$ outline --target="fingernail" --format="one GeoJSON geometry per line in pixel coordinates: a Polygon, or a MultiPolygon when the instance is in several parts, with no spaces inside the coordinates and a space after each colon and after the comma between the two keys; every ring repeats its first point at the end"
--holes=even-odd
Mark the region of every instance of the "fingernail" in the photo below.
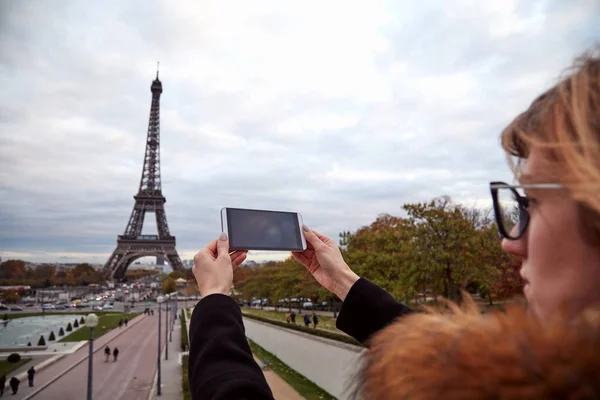
{"type": "Polygon", "coordinates": [[[219,237],[219,240],[224,241],[226,241],[228,238],[227,233],[223,232],[222,232],[219,237]]]}
{"type": "Polygon", "coordinates": [[[304,223],[302,226],[302,229],[307,232],[311,231],[310,230],[304,223]]]}

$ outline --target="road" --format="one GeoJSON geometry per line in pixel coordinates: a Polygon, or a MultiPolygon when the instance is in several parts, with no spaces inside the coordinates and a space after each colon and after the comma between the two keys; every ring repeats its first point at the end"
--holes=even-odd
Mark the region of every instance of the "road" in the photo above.
{"type": "MultiPolygon", "coordinates": [[[[147,399],[149,394],[156,369],[157,347],[157,316],[142,316],[139,322],[128,328],[121,334],[112,339],[108,344],[112,350],[116,345],[120,351],[117,363],[112,361],[106,362],[103,352],[103,337],[98,340],[100,346],[95,348],[101,351],[94,353],[93,372],[93,398],[97,400],[106,399],[114,400],[121,399],[147,399]]],[[[86,397],[87,389],[88,359],[81,363],[37,394],[33,399],[50,399],[79,400],[86,397]]],[[[48,372],[43,370],[41,374],[55,376],[65,369],[66,365],[57,365],[68,363],[62,361],[50,367],[48,372]]],[[[82,356],[72,357],[68,364],[73,365],[82,356]]],[[[36,376],[36,386],[43,383],[43,376],[36,376]]],[[[27,382],[23,381],[21,386],[28,392],[27,382]]],[[[164,318],[161,331],[164,333],[164,318]]],[[[119,330],[117,328],[107,335],[119,330]]],[[[88,351],[86,347],[80,350],[88,351]]]]}

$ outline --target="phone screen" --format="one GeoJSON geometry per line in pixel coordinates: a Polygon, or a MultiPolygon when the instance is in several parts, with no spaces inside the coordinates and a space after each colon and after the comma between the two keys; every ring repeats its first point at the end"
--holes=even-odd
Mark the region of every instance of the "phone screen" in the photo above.
{"type": "Polygon", "coordinates": [[[298,218],[298,214],[293,212],[287,212],[243,209],[227,208],[227,227],[231,249],[274,250],[296,250],[301,251],[303,248],[302,240],[298,218]]]}

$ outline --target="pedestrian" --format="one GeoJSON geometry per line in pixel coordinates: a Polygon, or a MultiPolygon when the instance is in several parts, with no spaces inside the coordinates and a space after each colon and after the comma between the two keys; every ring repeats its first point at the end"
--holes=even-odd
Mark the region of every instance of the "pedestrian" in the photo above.
{"type": "Polygon", "coordinates": [[[128,320],[126,317],[125,322],[125,323],[126,328],[128,324],[128,320]]]}
{"type": "Polygon", "coordinates": [[[154,315],[154,311],[152,309],[151,311],[151,315],[153,316],[154,315]]]}
{"type": "Polygon", "coordinates": [[[286,321],[289,325],[291,322],[291,313],[288,311],[286,314],[286,321]]]}
{"type": "Polygon", "coordinates": [[[305,327],[309,327],[310,323],[310,318],[308,314],[306,314],[305,313],[304,318],[305,327]]]}
{"type": "Polygon", "coordinates": [[[34,366],[32,366],[27,372],[29,387],[33,387],[34,385],[34,377],[36,372],[34,368],[34,366]]]}
{"type": "Polygon", "coordinates": [[[17,394],[20,382],[20,380],[14,376],[10,379],[9,384],[12,390],[12,394],[14,395],[17,394]]]}
{"type": "MultiPolygon", "coordinates": [[[[502,249],[520,263],[520,274],[524,280],[525,307],[515,304],[504,312],[482,313],[471,297],[463,291],[462,307],[448,301],[447,310],[416,312],[373,283],[357,275],[344,259],[336,240],[302,226],[308,249],[291,255],[304,265],[318,282],[343,302],[335,325],[366,347],[352,397],[371,399],[509,399],[597,398],[600,391],[600,290],[600,112],[600,47],[579,57],[559,82],[540,96],[502,132],[501,142],[514,173],[515,185],[492,181],[489,186],[496,224],[487,226],[499,232],[502,249]]],[[[228,236],[223,232],[219,239],[211,242],[194,256],[194,273],[202,301],[196,306],[190,325],[189,384],[194,398],[239,398],[241,393],[254,393],[253,399],[273,399],[272,392],[247,343],[241,311],[229,295],[233,282],[232,269],[236,269],[246,258],[245,252],[230,252],[228,236]],[[213,379],[232,372],[246,379],[235,382],[213,379]]],[[[449,213],[462,213],[462,208],[456,208],[449,213]]],[[[493,244],[483,249],[485,256],[493,244]]],[[[461,238],[455,245],[462,247],[461,238]]]]}
{"type": "Polygon", "coordinates": [[[120,330],[123,324],[123,319],[120,319],[119,323],[118,326],[119,324],[119,328],[120,330]]]}
{"type": "Polygon", "coordinates": [[[105,362],[108,362],[109,360],[110,354],[111,356],[111,351],[109,346],[106,346],[105,349],[104,354],[105,352],[105,358],[106,356],[105,362]]]}
{"type": "Polygon", "coordinates": [[[296,314],[293,310],[290,315],[291,316],[291,320],[292,324],[296,324],[296,314]]]}
{"type": "Polygon", "coordinates": [[[6,386],[6,376],[4,375],[3,374],[0,378],[0,397],[2,397],[4,392],[4,390],[6,386]]]}
{"type": "Polygon", "coordinates": [[[316,329],[318,324],[318,317],[314,311],[313,310],[312,316],[314,327],[314,329],[316,329]]]}
{"type": "Polygon", "coordinates": [[[118,357],[119,351],[117,347],[115,347],[113,351],[113,356],[114,360],[112,361],[116,362],[118,357]]]}

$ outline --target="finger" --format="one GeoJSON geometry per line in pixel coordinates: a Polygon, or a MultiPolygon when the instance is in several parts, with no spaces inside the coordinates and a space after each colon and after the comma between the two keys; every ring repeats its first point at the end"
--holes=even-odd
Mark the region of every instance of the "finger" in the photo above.
{"type": "Polygon", "coordinates": [[[229,242],[227,234],[228,233],[222,232],[218,240],[216,245],[217,247],[217,257],[225,256],[229,256],[229,242]]]}
{"type": "Polygon", "coordinates": [[[232,260],[232,264],[233,270],[234,271],[244,262],[247,256],[247,254],[240,254],[236,259],[232,260]]]}
{"type": "Polygon", "coordinates": [[[317,251],[323,250],[326,246],[315,234],[305,225],[303,225],[303,232],[307,242],[311,244],[313,248],[317,251]]]}
{"type": "Polygon", "coordinates": [[[308,268],[309,264],[310,266],[310,261],[303,253],[299,252],[293,252],[291,253],[294,258],[306,267],[308,268]]]}
{"type": "Polygon", "coordinates": [[[214,259],[217,257],[217,240],[213,240],[207,244],[203,250],[208,254],[214,259]]]}
{"type": "Polygon", "coordinates": [[[312,231],[323,243],[327,244],[331,244],[333,241],[332,239],[318,232],[319,231],[312,230],[312,231]]]}
{"type": "Polygon", "coordinates": [[[233,260],[239,256],[239,255],[243,254],[247,254],[247,250],[237,250],[230,253],[230,255],[231,259],[233,260]]]}

